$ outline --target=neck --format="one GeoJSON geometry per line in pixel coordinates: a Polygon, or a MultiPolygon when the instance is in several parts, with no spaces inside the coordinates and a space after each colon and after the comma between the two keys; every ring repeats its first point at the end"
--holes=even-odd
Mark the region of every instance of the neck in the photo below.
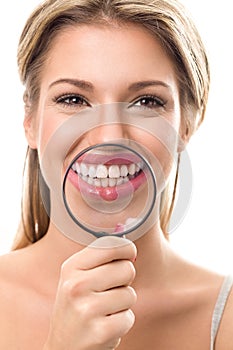
{"type": "MultiPolygon", "coordinates": [[[[169,245],[160,229],[159,224],[157,224],[148,232],[134,242],[137,248],[138,253],[135,265],[136,271],[135,288],[141,285],[145,286],[152,283],[151,276],[156,276],[156,281],[161,284],[161,276],[163,276],[163,269],[165,269],[167,264],[167,260],[170,250],[169,245]]],[[[69,239],[59,232],[51,223],[48,232],[40,241],[36,243],[37,249],[40,250],[37,255],[41,257],[41,264],[46,263],[46,269],[56,284],[60,274],[60,269],[63,262],[71,256],[86,247],[69,239]],[[48,257],[49,265],[44,259],[44,257],[48,257]]]]}

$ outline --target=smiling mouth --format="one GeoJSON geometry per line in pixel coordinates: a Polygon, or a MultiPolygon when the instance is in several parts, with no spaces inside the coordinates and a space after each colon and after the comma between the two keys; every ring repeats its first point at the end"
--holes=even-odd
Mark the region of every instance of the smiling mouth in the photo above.
{"type": "Polygon", "coordinates": [[[135,163],[127,158],[114,158],[98,164],[96,161],[98,158],[93,162],[79,160],[73,163],[69,173],[69,178],[75,187],[86,196],[96,199],[102,198],[106,201],[112,201],[132,195],[146,180],[145,173],[143,167],[143,162],[138,159],[135,163]]]}
{"type": "Polygon", "coordinates": [[[137,177],[142,170],[143,165],[140,163],[134,164],[136,163],[118,165],[114,164],[110,165],[97,164],[93,164],[79,163],[77,162],[73,164],[72,169],[83,181],[92,186],[105,188],[119,186],[137,177]]]}

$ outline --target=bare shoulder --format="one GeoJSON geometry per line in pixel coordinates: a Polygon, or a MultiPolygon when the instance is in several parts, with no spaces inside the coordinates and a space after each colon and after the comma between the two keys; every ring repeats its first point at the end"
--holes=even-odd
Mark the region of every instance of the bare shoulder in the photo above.
{"type": "Polygon", "coordinates": [[[1,309],[0,318],[0,330],[1,334],[0,339],[0,348],[9,348],[9,339],[12,339],[13,335],[13,331],[16,323],[16,317],[19,313],[17,302],[20,298],[20,295],[23,295],[22,291],[23,285],[19,283],[19,276],[21,261],[18,254],[13,252],[5,255],[0,256],[0,311],[1,309]]]}
{"type": "Polygon", "coordinates": [[[22,271],[22,269],[24,265],[25,260],[24,255],[25,255],[24,250],[19,250],[17,251],[13,251],[1,256],[0,257],[0,268],[1,284],[4,283],[10,283],[17,282],[19,276],[22,271]]]}
{"type": "MultiPolygon", "coordinates": [[[[25,275],[24,271],[25,271],[24,255],[22,251],[14,251],[16,252],[11,252],[7,254],[0,256],[0,277],[1,275],[0,282],[0,306],[1,310],[8,308],[11,308],[14,303],[13,301],[18,299],[17,294],[19,295],[20,291],[26,286],[25,282],[25,278],[21,278],[25,275]]],[[[2,311],[0,315],[3,315],[2,311]]]]}
{"type": "Polygon", "coordinates": [[[31,344],[36,348],[42,348],[41,341],[46,338],[49,322],[49,317],[51,310],[51,306],[46,296],[44,296],[38,286],[41,283],[39,279],[39,268],[35,271],[35,265],[28,249],[24,249],[0,256],[0,317],[0,349],[7,349],[11,350],[18,349],[31,349],[31,344]],[[38,284],[35,282],[39,280],[38,284]]]}
{"type": "Polygon", "coordinates": [[[27,249],[22,249],[20,250],[11,252],[7,254],[0,256],[0,307],[1,311],[0,316],[0,324],[5,318],[7,314],[10,318],[15,310],[19,308],[20,305],[27,303],[28,299],[34,291],[32,281],[33,281],[30,267],[31,261],[28,257],[28,253],[27,249]]]}
{"type": "MultiPolygon", "coordinates": [[[[197,319],[199,324],[205,317],[205,315],[209,315],[207,320],[205,321],[211,324],[216,304],[226,276],[204,268],[192,264],[186,263],[184,265],[187,270],[190,274],[188,279],[191,280],[192,290],[195,302],[195,310],[198,310],[198,304],[201,311],[197,319]]],[[[233,287],[231,286],[224,309],[222,317],[216,337],[214,350],[233,350],[233,340],[232,336],[233,332],[233,287]]]]}

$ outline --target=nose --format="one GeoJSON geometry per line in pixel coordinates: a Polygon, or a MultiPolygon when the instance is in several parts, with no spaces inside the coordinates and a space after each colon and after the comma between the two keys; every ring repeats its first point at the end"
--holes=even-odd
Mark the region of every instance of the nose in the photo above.
{"type": "Polygon", "coordinates": [[[128,139],[129,137],[128,132],[128,128],[126,124],[124,124],[125,110],[125,104],[119,103],[113,103],[109,104],[104,104],[99,106],[95,111],[95,120],[98,121],[95,127],[89,131],[88,135],[89,141],[88,139],[90,145],[101,143],[115,142],[122,139],[128,139]]]}
{"type": "Polygon", "coordinates": [[[88,138],[89,144],[94,145],[92,144],[104,143],[113,142],[122,139],[128,139],[127,126],[121,123],[112,123],[110,124],[106,124],[98,126],[91,130],[88,134],[88,138]]]}

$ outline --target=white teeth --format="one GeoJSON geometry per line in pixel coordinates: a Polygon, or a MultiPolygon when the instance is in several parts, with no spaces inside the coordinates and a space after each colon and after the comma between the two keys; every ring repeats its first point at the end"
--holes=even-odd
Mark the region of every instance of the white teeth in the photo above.
{"type": "Polygon", "coordinates": [[[109,183],[109,179],[108,178],[105,178],[101,179],[101,186],[105,188],[108,187],[109,183]]]}
{"type": "Polygon", "coordinates": [[[78,162],[77,161],[74,165],[75,169],[77,173],[80,173],[80,166],[78,162]]]}
{"type": "Polygon", "coordinates": [[[117,180],[113,178],[109,178],[109,186],[112,187],[116,186],[117,180]]]}
{"type": "Polygon", "coordinates": [[[82,176],[82,178],[86,183],[88,181],[88,177],[86,176],[82,176]]]}
{"type": "Polygon", "coordinates": [[[117,180],[116,186],[117,184],[118,186],[122,184],[123,182],[123,178],[121,177],[120,176],[117,180]]]}
{"type": "Polygon", "coordinates": [[[134,175],[136,171],[136,165],[133,163],[129,165],[129,169],[128,170],[130,175],[134,175]]]}
{"type": "Polygon", "coordinates": [[[100,187],[111,187],[118,186],[125,183],[134,178],[134,176],[143,168],[142,161],[136,164],[132,163],[128,165],[123,164],[121,165],[115,165],[115,164],[108,166],[101,164],[98,165],[94,164],[80,163],[76,162],[72,165],[72,169],[79,174],[84,181],[93,186],[100,187]]]}
{"type": "Polygon", "coordinates": [[[97,173],[96,168],[96,167],[92,165],[89,167],[89,169],[88,173],[89,177],[94,178],[96,177],[96,171],[97,173]]]}
{"type": "Polygon", "coordinates": [[[94,179],[93,178],[89,176],[87,180],[88,184],[93,185],[94,183],[94,179]]]}
{"type": "Polygon", "coordinates": [[[126,177],[128,174],[128,169],[126,165],[122,165],[120,169],[120,173],[122,177],[126,177]]]}
{"type": "Polygon", "coordinates": [[[118,165],[111,165],[109,168],[109,178],[119,178],[120,176],[120,170],[118,165]]]}
{"type": "Polygon", "coordinates": [[[97,178],[98,179],[94,179],[94,186],[97,187],[101,187],[101,180],[97,178]]]}
{"type": "Polygon", "coordinates": [[[81,163],[80,167],[80,171],[83,176],[87,176],[88,174],[88,168],[86,164],[85,163],[81,163]]]}
{"type": "Polygon", "coordinates": [[[97,168],[96,173],[96,177],[99,178],[107,178],[108,174],[108,170],[106,166],[102,165],[98,165],[97,168]]]}

